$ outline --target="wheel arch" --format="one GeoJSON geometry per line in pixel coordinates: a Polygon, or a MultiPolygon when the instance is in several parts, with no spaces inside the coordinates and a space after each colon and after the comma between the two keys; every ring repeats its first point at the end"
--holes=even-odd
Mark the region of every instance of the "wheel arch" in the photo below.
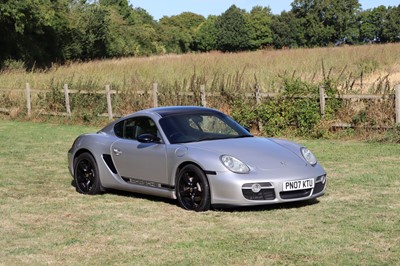
{"type": "Polygon", "coordinates": [[[189,165],[193,165],[197,167],[203,172],[207,179],[208,182],[208,178],[206,172],[198,163],[191,161],[184,161],[186,162],[182,162],[177,168],[175,172],[174,183],[176,187],[176,182],[179,174],[182,169],[186,166],[189,165]]]}
{"type": "Polygon", "coordinates": [[[105,190],[101,183],[100,177],[100,173],[98,163],[95,156],[94,155],[90,150],[83,148],[76,151],[72,159],[72,163],[73,165],[72,170],[73,168],[73,174],[75,185],[74,185],[77,190],[78,190],[78,184],[76,183],[75,174],[75,168],[77,167],[76,162],[80,155],[81,156],[82,154],[86,154],[94,161],[94,165],[93,166],[95,169],[96,170],[98,187],[96,191],[97,192],[92,193],[88,192],[83,194],[96,194],[104,192],[105,190]]]}
{"type": "Polygon", "coordinates": [[[85,148],[80,148],[82,149],[77,150],[73,156],[72,161],[72,170],[74,175],[75,169],[75,162],[76,160],[81,154],[86,153],[90,154],[94,160],[98,168],[98,162],[96,158],[93,153],[89,150],[85,148]]]}
{"type": "MultiPolygon", "coordinates": [[[[176,170],[175,179],[175,189],[176,197],[178,201],[182,208],[189,210],[202,211],[207,211],[211,208],[212,196],[211,188],[209,180],[207,173],[198,163],[191,161],[187,161],[180,163],[176,170]],[[202,182],[205,182],[204,187],[200,184],[200,188],[208,187],[206,190],[201,189],[201,200],[198,204],[195,208],[188,207],[184,202],[187,200],[182,200],[179,195],[180,180],[180,174],[183,169],[188,166],[192,167],[192,168],[194,172],[199,172],[194,174],[197,175],[202,173],[202,177],[199,176],[198,179],[199,181],[196,181],[197,185],[202,182]],[[193,168],[198,168],[195,171],[193,168]],[[205,181],[201,181],[202,179],[205,181]]],[[[191,187],[190,192],[192,193],[193,189],[191,187]]]]}
{"type": "Polygon", "coordinates": [[[97,163],[96,159],[92,152],[89,150],[85,148],[81,148],[83,149],[80,149],[76,152],[75,153],[73,159],[73,163],[75,163],[76,158],[82,154],[84,153],[88,153],[95,159],[96,163],[97,163]]]}

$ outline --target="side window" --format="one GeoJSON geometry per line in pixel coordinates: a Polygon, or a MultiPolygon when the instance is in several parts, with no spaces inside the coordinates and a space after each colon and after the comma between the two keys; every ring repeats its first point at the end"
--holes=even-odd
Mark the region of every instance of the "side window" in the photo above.
{"type": "Polygon", "coordinates": [[[123,138],[126,139],[137,139],[138,136],[142,134],[151,134],[157,136],[158,134],[157,128],[153,120],[147,117],[137,117],[133,118],[129,118],[122,121],[121,121],[114,126],[114,131],[117,137],[123,138]]]}
{"type": "Polygon", "coordinates": [[[233,135],[237,135],[239,134],[235,131],[219,118],[215,116],[203,116],[202,124],[201,125],[203,132],[213,133],[224,134],[233,135]]]}
{"type": "Polygon", "coordinates": [[[238,135],[238,133],[234,130],[227,124],[219,118],[217,116],[209,115],[195,115],[197,116],[192,116],[188,121],[190,127],[194,129],[201,130],[202,132],[209,133],[221,134],[234,135],[238,135]]]}

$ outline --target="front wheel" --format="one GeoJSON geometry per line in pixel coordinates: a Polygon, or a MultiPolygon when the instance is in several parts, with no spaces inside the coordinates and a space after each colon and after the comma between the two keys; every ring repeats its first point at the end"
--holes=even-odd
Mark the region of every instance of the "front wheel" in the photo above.
{"type": "Polygon", "coordinates": [[[90,194],[92,195],[101,193],[101,184],[99,176],[97,164],[95,160],[91,154],[86,152],[81,154],[75,159],[74,164],[74,178],[76,189],[79,193],[86,194],[90,194]]]}
{"type": "Polygon", "coordinates": [[[210,209],[211,203],[210,191],[208,181],[203,171],[198,167],[194,165],[185,165],[179,172],[177,180],[176,192],[179,204],[184,209],[189,210],[193,210],[199,212],[206,211],[210,209]]]}

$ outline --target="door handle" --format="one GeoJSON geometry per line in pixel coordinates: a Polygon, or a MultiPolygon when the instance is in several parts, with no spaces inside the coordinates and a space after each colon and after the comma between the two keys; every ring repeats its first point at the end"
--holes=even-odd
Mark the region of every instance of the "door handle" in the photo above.
{"type": "Polygon", "coordinates": [[[116,156],[118,156],[122,154],[122,151],[118,149],[114,148],[113,151],[116,156]]]}

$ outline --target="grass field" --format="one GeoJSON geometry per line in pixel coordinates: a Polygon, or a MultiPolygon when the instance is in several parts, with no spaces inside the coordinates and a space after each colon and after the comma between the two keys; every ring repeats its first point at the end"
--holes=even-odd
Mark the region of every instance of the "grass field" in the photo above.
{"type": "Polygon", "coordinates": [[[0,265],[82,264],[155,265],[363,265],[400,265],[400,145],[356,142],[327,141],[323,140],[299,141],[312,149],[326,169],[329,175],[327,194],[316,203],[296,204],[212,211],[197,213],[184,211],[173,201],[127,193],[111,193],[95,196],[86,196],[78,194],[71,185],[72,180],[67,169],[66,153],[75,137],[81,133],[95,131],[97,128],[39,123],[0,121],[0,265]]]}
{"type": "Polygon", "coordinates": [[[27,72],[23,70],[7,71],[0,73],[0,88],[17,89],[24,89],[26,81],[30,83],[32,89],[39,90],[48,90],[56,86],[60,89],[66,83],[73,89],[86,89],[95,88],[102,91],[107,83],[114,89],[125,90],[150,90],[152,82],[158,82],[160,90],[177,86],[181,92],[187,90],[188,82],[193,76],[206,85],[206,90],[215,90],[221,84],[225,84],[228,89],[235,90],[229,86],[239,79],[250,91],[256,79],[262,90],[269,92],[279,91],[281,84],[281,77],[293,75],[311,83],[316,83],[322,81],[324,75],[323,71],[333,79],[339,79],[341,84],[354,83],[353,89],[363,92],[374,92],[379,82],[389,82],[391,87],[400,83],[400,44],[351,46],[304,49],[270,50],[236,53],[220,53],[216,52],[199,54],[169,55],[139,58],[127,58],[66,64],[62,66],[56,65],[45,71],[35,71],[27,72]]]}

